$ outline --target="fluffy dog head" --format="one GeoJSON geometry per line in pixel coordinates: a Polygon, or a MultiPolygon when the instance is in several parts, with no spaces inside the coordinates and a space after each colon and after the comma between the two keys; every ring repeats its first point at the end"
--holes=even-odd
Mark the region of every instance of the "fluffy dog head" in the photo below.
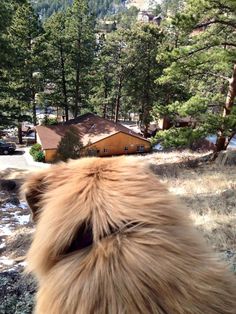
{"type": "Polygon", "coordinates": [[[90,158],[57,165],[33,175],[28,179],[23,188],[27,200],[32,210],[33,217],[37,224],[34,239],[28,254],[28,269],[37,275],[39,283],[39,290],[37,298],[36,313],[91,314],[166,313],[170,314],[235,313],[236,300],[233,280],[221,264],[215,261],[202,240],[189,221],[187,213],[159,182],[147,165],[133,158],[90,158]]]}

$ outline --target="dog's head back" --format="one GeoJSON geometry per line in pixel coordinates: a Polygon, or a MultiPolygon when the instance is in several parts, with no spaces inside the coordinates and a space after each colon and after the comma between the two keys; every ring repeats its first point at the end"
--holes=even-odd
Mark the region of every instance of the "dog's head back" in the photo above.
{"type": "Polygon", "coordinates": [[[136,158],[89,158],[56,165],[32,175],[23,186],[23,192],[32,211],[32,216],[37,225],[34,240],[30,250],[31,262],[37,259],[37,266],[32,265],[33,270],[45,272],[63,257],[77,250],[90,249],[110,236],[118,237],[122,234],[130,234],[141,226],[165,224],[167,220],[169,224],[179,223],[178,218],[180,214],[177,210],[172,213],[170,204],[173,200],[170,195],[166,200],[166,190],[159,182],[146,163],[142,162],[136,158]]]}
{"type": "Polygon", "coordinates": [[[159,181],[147,164],[136,158],[91,158],[59,164],[31,176],[23,186],[23,191],[32,210],[33,217],[36,222],[36,230],[33,242],[28,254],[29,271],[34,272],[43,286],[39,293],[38,306],[42,313],[138,313],[218,313],[219,308],[225,313],[232,313],[228,310],[223,311],[225,299],[231,305],[235,302],[232,297],[231,280],[222,267],[213,261],[205,245],[190,223],[187,214],[159,181]]]}

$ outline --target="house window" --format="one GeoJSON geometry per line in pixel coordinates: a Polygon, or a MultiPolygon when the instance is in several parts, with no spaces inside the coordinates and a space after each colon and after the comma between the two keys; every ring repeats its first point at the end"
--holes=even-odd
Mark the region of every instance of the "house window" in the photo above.
{"type": "Polygon", "coordinates": [[[128,147],[127,146],[123,149],[126,151],[128,151],[128,147]]]}
{"type": "Polygon", "coordinates": [[[143,146],[137,146],[137,152],[145,152],[145,147],[143,146]]]}
{"type": "Polygon", "coordinates": [[[108,151],[108,149],[104,148],[104,153],[107,153],[108,151]]]}
{"type": "Polygon", "coordinates": [[[101,153],[100,152],[99,148],[97,151],[97,154],[101,153]]]}

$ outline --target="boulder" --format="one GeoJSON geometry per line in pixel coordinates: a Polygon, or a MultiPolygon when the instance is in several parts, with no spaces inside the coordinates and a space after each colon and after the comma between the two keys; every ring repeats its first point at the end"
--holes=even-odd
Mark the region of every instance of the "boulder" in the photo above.
{"type": "Polygon", "coordinates": [[[222,196],[227,199],[231,198],[235,198],[236,194],[236,191],[233,189],[226,189],[228,190],[224,190],[222,193],[222,196]]]}

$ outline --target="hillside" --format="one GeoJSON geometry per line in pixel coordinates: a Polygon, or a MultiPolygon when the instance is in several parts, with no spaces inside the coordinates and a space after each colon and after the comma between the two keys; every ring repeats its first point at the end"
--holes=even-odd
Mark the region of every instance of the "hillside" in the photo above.
{"type": "MultiPolygon", "coordinates": [[[[53,14],[55,12],[60,10],[64,10],[69,6],[72,4],[73,0],[31,0],[34,7],[36,11],[42,18],[46,18],[53,14]]],[[[107,14],[116,13],[121,8],[125,5],[125,0],[103,0],[99,1],[95,0],[89,0],[89,3],[92,11],[95,12],[96,16],[101,17],[105,16],[107,14]]]]}
{"type": "MultiPolygon", "coordinates": [[[[108,14],[112,14],[117,12],[121,9],[125,7],[130,8],[128,7],[134,6],[141,10],[147,10],[149,7],[161,2],[161,0],[99,0],[101,1],[93,0],[89,0],[91,9],[95,12],[98,17],[102,17],[108,14]]],[[[36,11],[42,18],[46,18],[53,14],[54,12],[65,9],[72,4],[73,0],[31,0],[36,11]]]]}
{"type": "Polygon", "coordinates": [[[161,2],[161,0],[131,0],[127,2],[127,7],[135,6],[136,7],[141,10],[146,10],[151,6],[153,5],[161,2]]]}

